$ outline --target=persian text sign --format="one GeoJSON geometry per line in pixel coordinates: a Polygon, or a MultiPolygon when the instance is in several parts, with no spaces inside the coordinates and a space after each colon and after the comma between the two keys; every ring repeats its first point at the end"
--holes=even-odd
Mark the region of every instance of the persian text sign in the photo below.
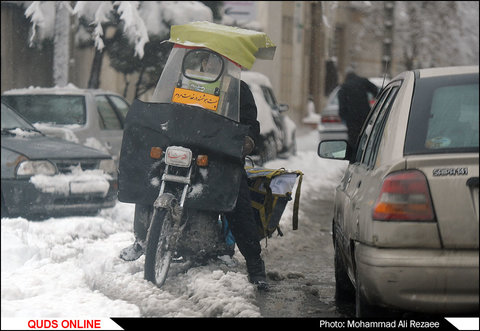
{"type": "Polygon", "coordinates": [[[172,102],[184,104],[193,105],[199,106],[210,110],[217,111],[218,104],[219,100],[219,96],[191,90],[179,88],[175,88],[172,98],[172,102]]]}

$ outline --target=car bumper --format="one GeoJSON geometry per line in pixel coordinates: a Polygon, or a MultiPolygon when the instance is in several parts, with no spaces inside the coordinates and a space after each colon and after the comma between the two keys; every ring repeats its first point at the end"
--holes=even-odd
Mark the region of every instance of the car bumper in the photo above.
{"type": "Polygon", "coordinates": [[[355,252],[359,280],[364,294],[370,303],[412,311],[428,313],[467,313],[479,311],[479,250],[394,249],[378,248],[357,244],[355,252]]]}
{"type": "Polygon", "coordinates": [[[38,215],[47,216],[52,216],[68,214],[85,214],[97,211],[103,208],[109,208],[115,205],[117,198],[118,184],[116,180],[109,181],[109,187],[107,193],[101,192],[94,192],[77,194],[73,193],[65,194],[43,192],[37,188],[27,180],[1,180],[3,198],[9,215],[14,216],[34,216],[38,215]]]}

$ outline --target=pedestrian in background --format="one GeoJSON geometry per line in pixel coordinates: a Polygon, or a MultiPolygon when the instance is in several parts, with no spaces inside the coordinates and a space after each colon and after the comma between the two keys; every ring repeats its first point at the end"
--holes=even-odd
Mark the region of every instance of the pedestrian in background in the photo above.
{"type": "Polygon", "coordinates": [[[352,148],[356,148],[357,140],[364,122],[370,110],[370,106],[368,96],[368,91],[374,96],[376,96],[378,92],[378,87],[366,78],[358,76],[354,71],[353,68],[349,68],[344,82],[341,86],[338,94],[339,104],[339,115],[346,124],[348,129],[348,141],[352,148]]]}

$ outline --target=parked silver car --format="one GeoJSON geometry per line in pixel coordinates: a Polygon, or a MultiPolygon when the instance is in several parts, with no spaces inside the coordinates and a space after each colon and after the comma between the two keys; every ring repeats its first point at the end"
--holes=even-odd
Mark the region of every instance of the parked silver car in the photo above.
{"type": "Polygon", "coordinates": [[[97,89],[81,89],[70,85],[66,87],[13,89],[3,93],[2,100],[11,106],[32,123],[38,129],[48,135],[54,136],[101,150],[110,154],[118,162],[123,134],[124,119],[129,108],[129,103],[121,96],[115,93],[97,89]]]}
{"type": "MultiPolygon", "coordinates": [[[[348,136],[348,130],[346,125],[339,115],[339,107],[338,92],[341,86],[337,86],[329,95],[326,106],[323,109],[320,115],[320,118],[317,129],[319,133],[320,140],[339,139],[343,139],[347,140],[348,136]]],[[[372,77],[368,79],[380,89],[388,83],[390,79],[385,79],[381,77],[372,77]]],[[[368,93],[370,105],[373,106],[376,100],[374,96],[368,93]]]]}
{"type": "Polygon", "coordinates": [[[29,217],[94,213],[103,208],[113,207],[116,202],[118,186],[116,167],[111,156],[100,151],[54,137],[46,136],[36,129],[25,119],[1,101],[1,217],[21,216],[29,217]]]}
{"type": "Polygon", "coordinates": [[[349,160],[349,165],[340,184],[336,189],[333,225],[334,256],[337,293],[339,297],[351,291],[355,292],[357,317],[380,314],[379,306],[433,314],[479,314],[479,66],[428,69],[408,71],[397,76],[386,86],[364,124],[356,151],[344,141],[320,142],[318,152],[321,157],[349,160]]]}

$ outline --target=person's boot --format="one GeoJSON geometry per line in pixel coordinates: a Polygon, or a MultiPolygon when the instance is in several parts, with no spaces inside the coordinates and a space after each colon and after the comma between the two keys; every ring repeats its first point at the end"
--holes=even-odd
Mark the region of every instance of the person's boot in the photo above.
{"type": "Polygon", "coordinates": [[[131,245],[121,250],[120,254],[120,258],[126,261],[132,261],[137,260],[140,256],[144,254],[145,248],[145,241],[139,240],[136,239],[134,243],[131,245]]]}
{"type": "Polygon", "coordinates": [[[246,263],[248,275],[249,282],[257,286],[258,290],[268,290],[269,288],[266,277],[264,261],[259,257],[246,259],[246,263]]]}

